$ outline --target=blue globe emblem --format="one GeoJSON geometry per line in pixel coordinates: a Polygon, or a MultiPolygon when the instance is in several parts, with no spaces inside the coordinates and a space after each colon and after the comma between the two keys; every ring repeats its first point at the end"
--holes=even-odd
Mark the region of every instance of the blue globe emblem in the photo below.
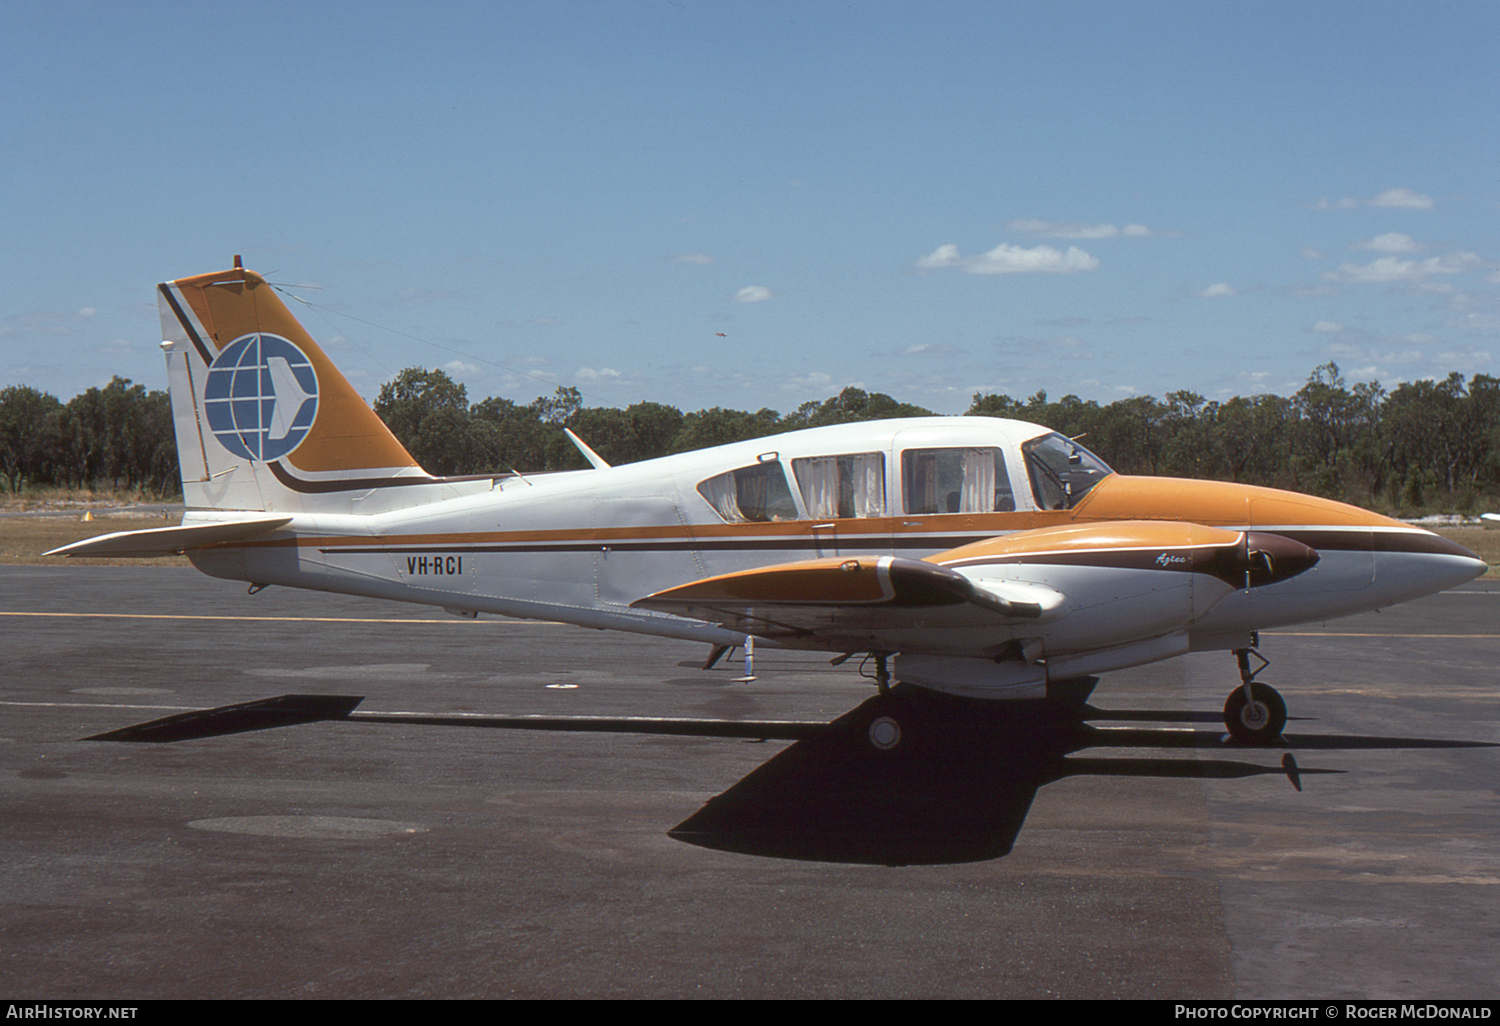
{"type": "Polygon", "coordinates": [[[215,438],[231,453],[251,460],[270,461],[291,453],[305,439],[315,419],[318,402],[318,381],[310,360],[296,345],[282,337],[256,332],[235,340],[220,352],[209,368],[204,394],[205,416],[215,438]]]}

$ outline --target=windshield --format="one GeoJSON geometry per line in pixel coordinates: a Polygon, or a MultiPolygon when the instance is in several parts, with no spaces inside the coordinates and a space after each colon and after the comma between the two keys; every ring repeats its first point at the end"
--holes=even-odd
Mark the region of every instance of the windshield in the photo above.
{"type": "Polygon", "coordinates": [[[1098,481],[1113,473],[1108,465],[1076,442],[1058,433],[1050,433],[1022,444],[1033,494],[1040,509],[1051,510],[1072,508],[1098,481]]]}

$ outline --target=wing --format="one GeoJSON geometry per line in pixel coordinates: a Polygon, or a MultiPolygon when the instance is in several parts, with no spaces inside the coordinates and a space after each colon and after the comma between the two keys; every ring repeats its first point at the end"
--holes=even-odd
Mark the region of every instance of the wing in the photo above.
{"type": "Polygon", "coordinates": [[[864,640],[870,633],[925,628],[958,628],[1006,622],[1018,624],[1045,620],[1063,604],[1063,594],[1046,586],[1017,582],[978,581],[936,563],[896,557],[832,557],[775,565],[713,577],[661,591],[634,602],[633,606],[711,622],[730,629],[763,637],[822,641],[835,648],[850,640],[864,640]]]}
{"type": "Polygon", "coordinates": [[[1236,589],[1275,583],[1305,571],[1318,561],[1317,552],[1285,537],[1180,523],[1126,522],[1044,528],[1000,536],[919,560],[896,557],[823,558],[747,570],[677,586],[636,601],[632,605],[714,623],[729,629],[803,646],[857,651],[870,646],[892,651],[930,651],[991,656],[1004,650],[1005,639],[1047,636],[1058,651],[1111,647],[1176,632],[1236,589]],[[1059,636],[1057,627],[1070,623],[1068,639],[1059,636]]]}

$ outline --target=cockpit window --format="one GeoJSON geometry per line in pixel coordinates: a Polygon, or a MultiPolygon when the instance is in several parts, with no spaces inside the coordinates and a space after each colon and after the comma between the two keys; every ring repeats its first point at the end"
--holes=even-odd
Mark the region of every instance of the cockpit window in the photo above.
{"type": "Polygon", "coordinates": [[[1060,434],[1050,433],[1022,444],[1033,494],[1040,509],[1051,510],[1072,508],[1100,480],[1113,473],[1108,465],[1076,442],[1060,434]]]}
{"type": "Polygon", "coordinates": [[[808,516],[820,519],[882,516],[885,512],[885,489],[884,456],[879,453],[855,454],[795,459],[793,463],[793,470],[808,516]]]}
{"type": "Polygon", "coordinates": [[[781,461],[769,458],[754,465],[734,470],[701,482],[696,489],[725,521],[734,523],[794,520],[799,516],[781,461]]]}
{"type": "Polygon", "coordinates": [[[1012,511],[1016,507],[1002,452],[992,447],[906,449],[902,454],[902,475],[905,513],[924,514],[1012,511]]]}

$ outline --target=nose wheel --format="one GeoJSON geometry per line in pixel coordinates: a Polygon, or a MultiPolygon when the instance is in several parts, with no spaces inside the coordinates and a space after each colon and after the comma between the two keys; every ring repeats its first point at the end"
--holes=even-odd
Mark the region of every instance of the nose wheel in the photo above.
{"type": "Polygon", "coordinates": [[[1271,685],[1254,681],[1255,676],[1270,663],[1254,649],[1240,649],[1235,651],[1243,684],[1230,693],[1224,708],[1224,721],[1229,734],[1240,742],[1259,745],[1270,745],[1280,737],[1287,719],[1286,703],[1281,696],[1271,685]],[[1261,666],[1252,673],[1249,668],[1249,655],[1254,655],[1261,660],[1261,666]]]}

